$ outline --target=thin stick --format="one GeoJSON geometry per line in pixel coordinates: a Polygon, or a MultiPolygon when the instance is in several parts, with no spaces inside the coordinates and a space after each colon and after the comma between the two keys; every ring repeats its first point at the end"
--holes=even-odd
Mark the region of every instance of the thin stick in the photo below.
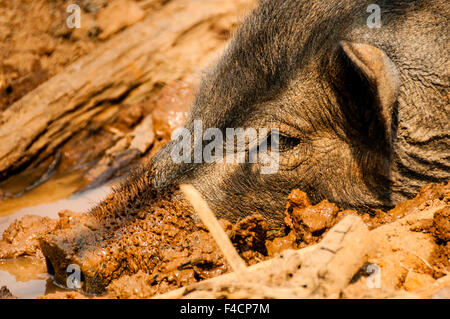
{"type": "Polygon", "coordinates": [[[180,185],[180,188],[186,198],[191,204],[194,209],[211,234],[217,244],[228,262],[239,279],[244,281],[248,279],[247,274],[248,270],[244,262],[235,249],[232,243],[206,202],[198,191],[191,185],[180,185]]]}

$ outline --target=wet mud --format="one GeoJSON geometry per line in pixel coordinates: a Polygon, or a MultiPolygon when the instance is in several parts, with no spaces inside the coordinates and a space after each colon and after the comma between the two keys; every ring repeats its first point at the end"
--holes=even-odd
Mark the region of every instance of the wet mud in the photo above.
{"type": "Polygon", "coordinates": [[[450,196],[449,192],[450,192],[448,184],[436,184],[430,183],[422,188],[414,198],[400,203],[394,208],[386,212],[379,210],[376,211],[372,214],[368,214],[364,215],[366,224],[372,229],[384,224],[391,223],[399,219],[404,217],[412,212],[419,210],[422,210],[432,205],[434,201],[441,201],[446,202],[450,196]]]}
{"type": "MultiPolygon", "coordinates": [[[[148,297],[223,274],[229,271],[229,267],[224,260],[220,251],[205,227],[196,218],[186,204],[173,198],[175,194],[166,194],[165,196],[149,199],[152,203],[130,214],[103,214],[95,211],[90,214],[72,215],[62,216],[59,221],[59,227],[52,232],[41,237],[40,244],[49,270],[57,283],[64,284],[68,276],[67,267],[72,264],[79,265],[82,275],[82,291],[90,295],[98,295],[107,292],[112,296],[123,297],[119,289],[135,286],[134,281],[144,282],[146,288],[139,292],[148,297]]],[[[223,220],[222,224],[243,258],[250,265],[268,258],[266,246],[267,224],[258,214],[246,218],[235,225],[223,220]]]]}
{"type": "Polygon", "coordinates": [[[432,275],[436,278],[442,277],[446,274],[450,273],[450,206],[446,206],[435,213],[433,219],[425,220],[419,228],[422,231],[430,233],[433,237],[435,243],[435,247],[431,255],[431,264],[434,268],[432,275]]]}
{"type": "MultiPolygon", "coordinates": [[[[82,277],[82,291],[90,295],[99,295],[108,291],[112,296],[123,297],[118,291],[119,287],[134,286],[123,282],[145,281],[149,285],[143,293],[148,297],[226,273],[229,269],[213,239],[184,202],[172,193],[154,199],[155,194],[150,195],[142,209],[129,213],[92,212],[88,214],[75,213],[70,211],[60,211],[58,220],[36,216],[25,216],[12,224],[6,229],[0,242],[0,258],[13,258],[21,256],[33,256],[46,265],[47,270],[58,284],[65,285],[68,276],[67,267],[73,264],[80,266],[82,277]]],[[[260,215],[254,214],[233,225],[224,219],[220,221],[242,258],[250,265],[263,261],[287,248],[296,248],[307,245],[313,241],[304,242],[304,236],[307,230],[297,233],[302,220],[296,219],[285,227],[292,227],[293,240],[289,242],[283,238],[277,238],[271,242],[267,238],[268,225],[260,215]],[[286,243],[281,247],[275,242],[280,240],[286,243]]],[[[325,203],[314,206],[308,205],[309,213],[323,213],[325,203]]],[[[332,227],[331,222],[323,227],[332,227]]],[[[292,201],[286,206],[291,207],[292,201]]]]}
{"type": "MultiPolygon", "coordinates": [[[[11,224],[5,231],[0,242],[0,258],[9,260],[22,256],[33,256],[50,275],[56,284],[64,287],[67,281],[69,265],[78,265],[80,269],[81,286],[78,292],[48,292],[43,298],[72,298],[101,296],[109,298],[147,298],[227,273],[230,269],[213,239],[190,207],[181,197],[176,188],[167,193],[159,194],[150,191],[140,196],[140,202],[135,208],[117,207],[114,196],[110,195],[103,204],[86,214],[67,211],[60,211],[58,220],[36,216],[25,216],[11,224]]],[[[429,260],[433,271],[423,266],[416,273],[438,279],[449,271],[449,184],[430,184],[422,189],[416,197],[399,205],[389,212],[381,212],[377,215],[363,215],[354,211],[342,210],[336,205],[325,200],[317,205],[311,205],[307,195],[299,190],[292,191],[287,200],[285,215],[285,236],[271,239],[267,237],[268,226],[265,220],[258,214],[251,215],[234,224],[224,220],[219,220],[238,252],[249,266],[279,255],[286,249],[300,249],[319,242],[327,232],[344,217],[350,214],[362,216],[368,226],[373,230],[391,224],[409,215],[413,215],[439,204],[445,206],[434,214],[432,219],[421,219],[408,227],[407,231],[427,233],[432,237],[433,252],[429,260]]],[[[410,285],[413,279],[410,273],[409,279],[403,276],[400,280],[410,285]]]]}
{"type": "MultiPolygon", "coordinates": [[[[131,207],[121,206],[110,196],[99,209],[94,209],[87,214],[62,209],[55,220],[47,216],[17,215],[17,220],[0,224],[3,234],[0,240],[0,270],[17,282],[24,283],[40,280],[33,293],[18,296],[34,297],[40,292],[42,299],[77,299],[98,296],[109,298],[147,298],[227,273],[230,268],[211,236],[176,190],[164,194],[142,189],[137,181],[128,189],[120,188],[116,191],[133,198],[131,207]],[[81,288],[77,291],[60,291],[66,287],[70,264],[80,267],[81,288]]],[[[368,214],[342,209],[326,200],[313,206],[305,193],[294,189],[286,200],[284,236],[268,239],[268,225],[259,214],[250,215],[234,225],[224,219],[220,222],[240,255],[249,266],[271,259],[288,249],[300,249],[319,243],[331,228],[347,215],[354,214],[362,217],[380,246],[367,256],[367,262],[342,297],[374,297],[374,291],[367,292],[365,281],[369,276],[368,265],[379,264],[383,275],[383,286],[410,291],[417,291],[447,276],[450,270],[450,184],[428,184],[415,197],[386,212],[378,210],[368,214]]],[[[35,160],[22,170],[0,178],[0,215],[5,216],[20,208],[63,198],[86,188],[95,188],[112,179],[127,175],[131,169],[145,162],[170,140],[173,130],[183,125],[199,81],[199,61],[193,61],[176,81],[163,79],[148,89],[148,97],[138,100],[114,101],[89,121],[87,127],[67,139],[55,154],[35,160]]],[[[122,0],[104,1],[81,1],[84,27],[80,30],[62,27],[67,16],[65,1],[23,1],[7,0],[0,10],[0,49],[0,107],[5,110],[25,95],[81,57],[93,51],[104,41],[135,23],[170,2],[161,0],[148,2],[122,0]],[[124,8],[135,8],[127,14],[123,14],[124,8]]],[[[206,30],[215,40],[211,47],[222,47],[236,26],[235,22],[218,20],[206,30]]],[[[0,273],[0,298],[15,298],[8,287],[3,286],[0,273]]],[[[191,50],[197,50],[194,33],[182,41],[191,41],[191,50]]],[[[66,207],[78,210],[72,203],[66,207]]],[[[23,289],[33,290],[25,284],[23,289]]]]}

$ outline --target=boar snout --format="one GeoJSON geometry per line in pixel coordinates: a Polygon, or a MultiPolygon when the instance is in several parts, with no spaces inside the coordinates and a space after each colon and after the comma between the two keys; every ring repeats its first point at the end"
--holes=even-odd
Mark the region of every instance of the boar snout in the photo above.
{"type": "Polygon", "coordinates": [[[225,53],[202,80],[186,125],[190,134],[194,134],[194,122],[201,121],[208,128],[218,129],[225,135],[227,128],[277,128],[279,132],[279,167],[271,174],[260,174],[261,163],[177,163],[170,157],[177,141],[172,141],[153,158],[151,166],[154,174],[152,183],[155,188],[162,189],[183,183],[194,184],[218,216],[234,221],[257,211],[266,218],[271,229],[279,229],[282,223],[287,196],[292,189],[299,188],[306,192],[314,204],[325,198],[344,208],[368,210],[376,208],[386,209],[413,195],[426,183],[446,181],[450,176],[449,151],[448,72],[448,51],[440,39],[449,32],[446,20],[450,11],[448,1],[432,0],[421,6],[415,6],[413,1],[395,1],[384,8],[381,29],[369,29],[366,23],[368,1],[315,1],[273,0],[262,1],[237,32],[225,53]],[[431,16],[427,5],[435,6],[444,14],[431,16]],[[416,20],[420,10],[423,19],[416,20]]]}

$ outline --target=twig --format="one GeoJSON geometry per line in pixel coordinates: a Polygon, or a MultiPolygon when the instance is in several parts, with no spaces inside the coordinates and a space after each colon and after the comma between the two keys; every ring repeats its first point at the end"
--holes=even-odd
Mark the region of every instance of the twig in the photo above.
{"type": "Polygon", "coordinates": [[[210,209],[208,205],[199,192],[191,185],[181,185],[180,188],[186,198],[190,203],[202,221],[208,229],[210,233],[221,250],[226,259],[239,279],[244,281],[248,278],[247,276],[248,270],[244,262],[235,249],[230,239],[220,225],[214,214],[210,209]]]}

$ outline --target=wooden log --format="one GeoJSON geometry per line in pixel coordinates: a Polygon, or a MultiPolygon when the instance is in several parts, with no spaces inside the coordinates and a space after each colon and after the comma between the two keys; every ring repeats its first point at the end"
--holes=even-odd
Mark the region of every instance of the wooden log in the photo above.
{"type": "Polygon", "coordinates": [[[300,250],[286,250],[281,256],[248,268],[249,273],[245,281],[241,281],[235,273],[226,274],[188,287],[181,288],[159,296],[155,296],[156,299],[175,298],[306,298],[323,298],[338,297],[339,292],[347,286],[353,276],[361,266],[365,255],[371,242],[368,229],[359,216],[349,215],[332,228],[319,244],[300,250]]]}
{"type": "MultiPolygon", "coordinates": [[[[217,277],[205,280],[199,283],[193,285],[172,290],[164,294],[157,295],[152,299],[177,299],[187,295],[192,291],[205,289],[206,287],[215,286],[226,285],[230,283],[234,283],[238,282],[238,278],[236,273],[232,272],[217,277]]],[[[274,259],[267,260],[248,267],[249,277],[250,279],[257,271],[263,271],[272,267],[280,260],[277,258],[272,258],[274,259]]],[[[316,249],[318,245],[313,245],[296,251],[297,254],[301,256],[306,254],[316,249]]]]}
{"type": "Polygon", "coordinates": [[[339,292],[345,288],[355,274],[363,264],[364,257],[368,252],[372,241],[368,230],[361,217],[354,215],[349,215],[331,229],[319,244],[317,249],[306,257],[302,265],[302,269],[298,275],[298,279],[294,279],[295,284],[306,288],[303,292],[299,293],[299,297],[312,298],[323,298],[338,297],[339,292]]]}
{"type": "Polygon", "coordinates": [[[41,158],[54,153],[55,149],[74,134],[87,126],[91,118],[100,113],[108,106],[125,100],[134,103],[145,98],[157,83],[165,83],[181,78],[185,75],[196,71],[208,64],[211,60],[226,43],[226,39],[220,37],[220,29],[215,33],[211,31],[215,23],[223,23],[225,28],[229,28],[257,1],[253,0],[223,1],[219,0],[180,0],[171,2],[152,15],[109,40],[93,52],[69,66],[66,70],[47,81],[12,105],[0,115],[0,176],[7,176],[9,171],[17,169],[30,162],[39,155],[41,158]]]}

